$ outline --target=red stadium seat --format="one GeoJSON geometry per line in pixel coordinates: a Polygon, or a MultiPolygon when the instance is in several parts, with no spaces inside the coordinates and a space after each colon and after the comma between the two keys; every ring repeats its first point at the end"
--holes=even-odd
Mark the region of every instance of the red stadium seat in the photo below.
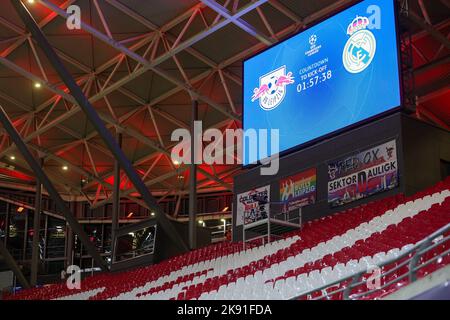
{"type": "MultiPolygon", "coordinates": [[[[220,243],[192,251],[151,266],[117,274],[97,274],[82,281],[82,290],[73,291],[60,284],[26,290],[5,297],[5,299],[42,299],[75,298],[100,300],[109,299],[176,299],[181,300],[204,299],[216,299],[293,298],[309,291],[314,293],[301,299],[316,298],[349,285],[348,281],[329,287],[325,291],[314,290],[367,267],[368,261],[372,263],[395,259],[416,243],[450,223],[450,178],[411,197],[398,195],[350,209],[330,216],[305,223],[303,230],[285,235],[283,239],[264,246],[253,244],[244,251],[242,243],[220,243]]],[[[382,283],[393,281],[392,285],[367,296],[363,299],[379,299],[410,283],[407,278],[399,278],[409,270],[406,264],[382,279],[382,283]]],[[[448,254],[416,272],[419,277],[425,276],[450,263],[448,254]]],[[[442,254],[450,245],[446,243],[423,255],[420,261],[427,261],[442,254]]],[[[384,267],[383,271],[394,270],[406,257],[384,267]]],[[[352,295],[368,292],[366,285],[362,285],[352,290],[352,295]]],[[[330,295],[326,299],[343,299],[343,292],[330,295]]]]}

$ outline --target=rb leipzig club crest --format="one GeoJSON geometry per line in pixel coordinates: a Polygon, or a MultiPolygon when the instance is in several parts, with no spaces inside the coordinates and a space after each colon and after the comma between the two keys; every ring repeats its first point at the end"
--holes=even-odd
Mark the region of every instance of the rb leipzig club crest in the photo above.
{"type": "Polygon", "coordinates": [[[269,111],[274,109],[279,106],[284,99],[286,95],[286,86],[295,83],[294,78],[292,72],[286,73],[286,66],[283,66],[261,77],[260,76],[259,87],[254,89],[254,93],[252,97],[252,102],[259,100],[260,107],[264,110],[269,111]]]}

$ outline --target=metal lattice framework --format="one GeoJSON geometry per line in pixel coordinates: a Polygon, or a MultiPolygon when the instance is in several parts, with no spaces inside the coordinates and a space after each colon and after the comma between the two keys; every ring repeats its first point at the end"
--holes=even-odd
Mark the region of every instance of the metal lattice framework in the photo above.
{"type": "MultiPolygon", "coordinates": [[[[36,0],[33,5],[28,5],[44,33],[52,40],[52,44],[59,57],[63,60],[111,132],[120,132],[124,135],[125,151],[147,187],[163,196],[172,195],[180,196],[185,193],[188,170],[187,166],[177,166],[170,161],[170,133],[174,128],[189,128],[189,108],[185,108],[191,99],[198,99],[205,126],[222,129],[240,127],[242,77],[240,73],[240,62],[245,58],[353,2],[349,0],[311,2],[304,5],[294,1],[262,0],[208,0],[179,2],[153,0],[138,4],[134,1],[116,0],[64,1],[36,0]],[[65,28],[66,8],[75,3],[82,9],[81,30],[72,31],[65,28]],[[90,50],[90,57],[85,57],[84,43],[90,50]],[[158,23],[152,22],[149,12],[154,12],[153,16],[158,23]]],[[[0,70],[12,84],[0,82],[0,100],[27,146],[43,157],[45,171],[64,193],[85,198],[95,208],[112,201],[113,156],[98,138],[97,132],[87,125],[78,105],[54,73],[30,35],[15,17],[9,15],[7,7],[0,17],[1,29],[5,35],[0,43],[0,70]],[[32,98],[23,98],[20,91],[10,87],[15,83],[28,87],[23,94],[32,98]],[[69,166],[70,172],[62,176],[60,166],[69,166]],[[32,85],[37,83],[43,87],[39,91],[32,85]]],[[[412,49],[424,62],[414,66],[417,74],[424,74],[432,68],[446,69],[437,78],[427,81],[433,87],[420,94],[417,114],[448,129],[448,119],[426,106],[426,102],[447,94],[449,63],[448,17],[433,16],[421,0],[416,3],[416,12],[409,7],[411,24],[419,27],[412,39],[412,49]],[[425,41],[432,41],[438,48],[431,59],[420,44],[425,41]]],[[[198,168],[198,190],[232,190],[231,179],[240,167],[202,166],[198,168]]],[[[0,140],[0,161],[18,171],[32,176],[24,161],[20,159],[10,160],[16,148],[3,131],[0,140]]],[[[124,176],[121,196],[143,204],[124,176]]],[[[449,10],[448,1],[441,0],[439,5],[449,10]]]]}

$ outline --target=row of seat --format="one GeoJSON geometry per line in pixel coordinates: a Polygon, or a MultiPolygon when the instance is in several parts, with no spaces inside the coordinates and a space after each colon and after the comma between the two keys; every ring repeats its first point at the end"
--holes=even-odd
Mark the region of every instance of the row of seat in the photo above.
{"type": "MultiPolygon", "coordinates": [[[[213,290],[218,286],[226,286],[226,284],[235,282],[237,279],[242,278],[255,272],[255,260],[251,265],[243,269],[239,268],[235,270],[229,270],[225,276],[218,278],[207,279],[206,283],[204,284],[200,281],[197,285],[191,284],[187,289],[186,295],[182,292],[177,295],[177,298],[189,298],[187,299],[196,298],[203,290],[213,290]]],[[[278,263],[287,259],[294,254],[295,249],[300,247],[295,245],[285,250],[278,252],[277,255],[266,257],[266,259],[256,263],[259,268],[263,267],[267,267],[268,264],[272,264],[274,269],[280,270],[280,266],[278,263]]],[[[168,294],[174,293],[180,287],[176,287],[172,291],[154,294],[151,298],[160,299],[168,298],[168,294]]],[[[331,225],[336,225],[335,231],[340,232],[338,220],[335,224],[332,218],[326,218],[321,221],[321,228],[326,228],[326,220],[332,221],[331,225]]],[[[314,257],[315,251],[307,253],[309,258],[314,257]]],[[[332,231],[325,229],[324,234],[333,235],[332,231]]],[[[338,217],[345,220],[346,215],[338,215],[338,217]]],[[[317,236],[317,232],[319,228],[313,228],[312,230],[316,231],[315,235],[317,236]]],[[[358,222],[356,219],[348,219],[349,221],[358,222]]],[[[308,235],[305,233],[305,239],[308,239],[308,235]]],[[[346,229],[344,225],[342,229],[346,229]]],[[[184,286],[183,290],[187,288],[184,286]]]]}
{"type": "Polygon", "coordinates": [[[85,297],[99,299],[116,296],[123,291],[129,291],[131,287],[139,287],[146,283],[160,279],[187,265],[200,261],[209,257],[231,254],[241,251],[243,247],[242,243],[224,243],[216,244],[184,254],[162,262],[158,264],[121,273],[111,274],[97,274],[82,281],[81,290],[74,290],[68,289],[65,283],[57,284],[20,291],[13,296],[5,296],[4,299],[40,299],[44,300],[61,298],[67,296],[85,297]],[[94,290],[98,288],[106,288],[102,291],[94,290]],[[126,287],[121,286],[125,283],[126,287]]]}
{"type": "Polygon", "coordinates": [[[367,267],[368,262],[378,264],[406,250],[440,226],[450,222],[449,216],[443,213],[450,211],[446,200],[450,195],[450,178],[411,197],[398,195],[370,203],[329,216],[305,223],[303,230],[286,234],[284,239],[264,245],[252,244],[244,251],[242,243],[222,243],[213,245],[172,258],[155,265],[115,274],[97,274],[82,281],[82,290],[69,290],[64,283],[22,291],[13,296],[5,297],[11,299],[209,299],[233,298],[254,299],[285,299],[297,296],[306,290],[313,290],[320,286],[333,281],[362,267],[367,267]]]}
{"type": "MultiPolygon", "coordinates": [[[[337,254],[323,258],[310,265],[286,274],[282,279],[286,279],[290,277],[299,275],[304,278],[306,284],[308,283],[308,279],[315,271],[320,273],[319,281],[312,285],[306,286],[305,291],[310,291],[339,280],[354,273],[372,269],[389,260],[395,258],[408,251],[417,243],[421,240],[449,223],[450,219],[450,198],[445,203],[437,208],[431,209],[427,211],[423,211],[416,216],[410,219],[406,218],[396,226],[392,225],[383,232],[373,234],[367,239],[358,241],[355,245],[350,248],[346,248],[337,254]]],[[[388,282],[407,272],[407,267],[404,267],[382,280],[388,282]]],[[[446,247],[440,246],[440,252],[444,252],[446,247]]],[[[298,296],[301,292],[297,291],[293,292],[294,296],[298,296]]],[[[402,282],[401,285],[405,285],[408,282],[402,282]]]]}
{"type": "MultiPolygon", "coordinates": [[[[414,243],[422,239],[450,221],[450,216],[446,215],[440,217],[433,215],[434,209],[429,211],[433,213],[422,212],[433,217],[429,220],[440,218],[432,224],[418,232],[416,228],[412,227],[402,229],[403,233],[397,233],[403,236],[402,240],[393,241],[399,238],[384,238],[396,228],[395,224],[405,219],[405,223],[399,224],[406,226],[409,222],[420,210],[429,208],[433,202],[442,203],[444,198],[448,196],[447,192],[437,194],[425,200],[419,199],[395,210],[374,219],[368,223],[363,223],[357,228],[350,230],[344,235],[335,237],[327,242],[321,247],[320,245],[310,250],[306,250],[296,256],[291,256],[288,260],[275,264],[267,273],[265,269],[259,279],[261,286],[266,274],[271,274],[274,278],[266,282],[276,282],[285,278],[315,271],[319,271],[323,268],[329,268],[339,263],[344,263],[361,259],[366,256],[371,256],[379,252],[389,252],[384,258],[391,258],[391,254],[396,253],[400,250],[406,249],[414,243]],[[278,276],[286,267],[291,268],[282,275],[278,276]],[[314,261],[314,257],[323,257],[314,261]],[[414,236],[407,238],[411,232],[414,236]],[[390,226],[390,230],[382,231],[390,226]],[[396,244],[399,248],[395,249],[396,244]]],[[[229,295],[234,291],[240,296],[242,288],[236,284],[246,282],[237,280],[231,289],[225,284],[218,292],[219,296],[221,290],[229,295]]],[[[207,293],[207,298],[213,298],[214,294],[209,294],[199,285],[195,293],[187,292],[185,298],[196,298],[199,294],[207,293]]],[[[336,278],[325,276],[321,279],[326,279],[329,283],[338,280],[341,274],[335,273],[336,278]]],[[[290,288],[283,287],[282,292],[278,292],[275,296],[287,297],[284,291],[290,288]]],[[[421,220],[422,214],[414,222],[426,226],[421,220]]],[[[351,273],[356,270],[349,265],[346,273],[351,273]]],[[[261,291],[256,289],[257,296],[259,300],[261,291]]],[[[446,212],[439,204],[439,212],[446,212]]],[[[247,280],[253,275],[242,275],[247,280]]],[[[363,267],[367,267],[366,261],[361,261],[363,267]]],[[[314,282],[323,285],[327,282],[314,282]]],[[[379,264],[385,260],[376,260],[379,264]]],[[[274,298],[268,294],[267,298],[274,298]]],[[[314,289],[314,286],[308,288],[314,289]]]]}
{"type": "MultiPolygon", "coordinates": [[[[198,297],[199,291],[212,290],[221,286],[234,282],[238,279],[254,273],[260,268],[269,269],[272,265],[275,269],[279,263],[286,260],[296,252],[301,249],[312,247],[330,238],[336,233],[341,233],[356,225],[362,221],[366,221],[378,214],[376,210],[372,210],[378,205],[383,205],[383,210],[385,205],[391,202],[391,206],[395,203],[394,199],[402,199],[402,197],[395,197],[387,201],[370,204],[364,207],[367,208],[367,214],[364,214],[361,208],[350,210],[348,212],[321,219],[307,224],[302,232],[302,239],[296,235],[290,238],[297,239],[291,246],[278,250],[275,254],[263,256],[259,260],[256,252],[261,251],[270,246],[277,246],[281,241],[275,242],[267,246],[255,248],[237,256],[225,257],[227,262],[221,261],[217,264],[221,267],[215,271],[214,277],[208,278],[203,285],[203,279],[196,279],[196,281],[176,286],[169,290],[162,292],[153,292],[152,296],[141,295],[136,298],[153,299],[167,299],[174,295],[180,298],[192,299],[198,297]],[[186,291],[186,295],[179,291],[186,291]]],[[[135,291],[117,298],[123,299],[135,299],[132,295],[135,291]]]]}
{"type": "MultiPolygon", "coordinates": [[[[212,275],[218,280],[219,276],[228,273],[231,267],[239,269],[243,267],[243,272],[248,272],[248,269],[253,267],[256,261],[262,262],[267,260],[267,255],[273,259],[282,259],[281,255],[286,246],[286,241],[278,241],[265,246],[255,247],[244,252],[239,252],[229,255],[220,255],[218,259],[203,260],[202,262],[190,265],[167,276],[161,277],[156,282],[152,282],[115,297],[118,299],[131,299],[144,297],[150,294],[160,293],[166,289],[174,287],[177,283],[180,275],[200,270],[212,270],[212,275]],[[270,255],[271,252],[276,254],[270,255]]],[[[320,226],[330,220],[327,231],[323,230],[322,235],[331,235],[333,231],[338,233],[349,227],[347,226],[340,229],[335,227],[341,225],[340,220],[345,220],[346,215],[352,216],[355,225],[362,219],[367,220],[377,214],[374,208],[378,206],[385,209],[403,200],[403,196],[397,196],[390,199],[380,202],[367,205],[357,209],[350,210],[341,215],[335,215],[333,221],[328,218],[321,219],[318,221],[308,223],[305,230],[303,243],[305,247],[311,246],[323,239],[315,236],[318,233],[315,227],[320,226]]],[[[203,277],[199,277],[188,281],[182,285],[182,289],[188,288],[204,281],[203,277]]],[[[300,240],[297,235],[290,235],[290,241],[300,240]]],[[[105,298],[109,293],[103,293],[99,298],[105,298]]],[[[222,277],[220,281],[227,281],[222,277]]],[[[176,286],[175,290],[180,289],[176,286]]],[[[327,229],[327,226],[322,227],[327,229]]]]}

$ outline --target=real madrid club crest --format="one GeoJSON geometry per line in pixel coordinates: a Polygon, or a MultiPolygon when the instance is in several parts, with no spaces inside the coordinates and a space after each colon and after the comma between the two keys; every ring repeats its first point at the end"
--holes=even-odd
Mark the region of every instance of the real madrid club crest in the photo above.
{"type": "Polygon", "coordinates": [[[286,95],[286,86],[295,83],[294,78],[292,72],[286,73],[286,66],[283,66],[261,77],[260,78],[259,87],[254,89],[252,99],[252,103],[259,99],[259,104],[262,109],[267,111],[272,110],[279,106],[284,99],[286,95]]]}
{"type": "Polygon", "coordinates": [[[347,32],[350,37],[345,46],[343,53],[343,63],[345,68],[348,72],[356,74],[365,70],[372,62],[376,53],[376,39],[373,33],[367,29],[370,24],[369,18],[357,16],[348,27],[347,32]]]}

